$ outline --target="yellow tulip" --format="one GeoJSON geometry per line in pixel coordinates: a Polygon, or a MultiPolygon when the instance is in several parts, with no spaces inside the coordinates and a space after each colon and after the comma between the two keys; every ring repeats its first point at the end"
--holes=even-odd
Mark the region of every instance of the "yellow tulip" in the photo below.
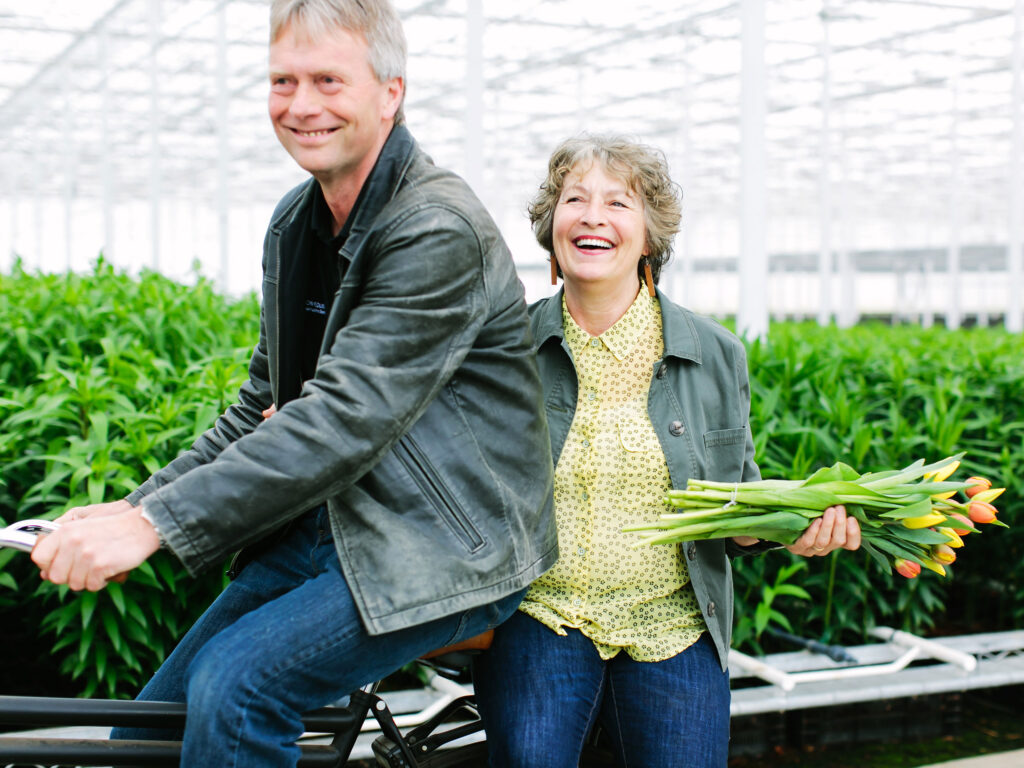
{"type": "Polygon", "coordinates": [[[978,501],[990,503],[1000,496],[1005,490],[1005,488],[991,488],[986,490],[975,493],[971,498],[972,502],[978,501]]]}
{"type": "Polygon", "coordinates": [[[933,546],[932,552],[934,559],[939,563],[944,565],[953,563],[956,559],[956,553],[950,546],[943,544],[933,546]]]}
{"type": "Polygon", "coordinates": [[[958,460],[950,463],[932,472],[926,473],[923,477],[926,479],[931,479],[937,482],[942,482],[952,475],[960,465],[960,461],[958,460]]]}
{"type": "Polygon", "coordinates": [[[931,499],[942,500],[948,499],[956,494],[956,490],[943,493],[937,494],[932,495],[931,499]]]}
{"type": "Polygon", "coordinates": [[[962,539],[954,529],[949,527],[938,527],[937,531],[947,536],[948,540],[947,542],[948,546],[955,548],[959,548],[964,546],[964,543],[962,539]]]}
{"type": "Polygon", "coordinates": [[[935,511],[918,517],[905,518],[902,521],[903,526],[910,529],[917,529],[929,527],[946,521],[946,515],[935,511]]]}
{"type": "Polygon", "coordinates": [[[929,559],[925,559],[923,563],[922,562],[923,567],[927,568],[943,576],[947,575],[944,567],[939,563],[929,559]]]}

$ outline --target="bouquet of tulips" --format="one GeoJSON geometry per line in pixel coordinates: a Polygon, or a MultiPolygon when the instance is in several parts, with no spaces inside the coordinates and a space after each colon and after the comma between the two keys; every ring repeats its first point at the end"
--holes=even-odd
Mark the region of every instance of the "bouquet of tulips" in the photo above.
{"type": "Polygon", "coordinates": [[[888,572],[894,569],[906,578],[915,578],[923,567],[945,575],[945,567],[956,560],[956,549],[963,546],[963,537],[978,530],[978,524],[1006,525],[997,519],[997,510],[992,503],[1004,490],[977,476],[958,483],[947,479],[957,470],[964,453],[929,464],[922,459],[903,469],[861,474],[840,461],[802,480],[765,480],[741,483],[724,483],[700,480],[691,481],[686,489],[669,491],[667,502],[682,511],[662,515],[658,522],[627,527],[623,530],[644,532],[640,544],[670,543],[748,535],[785,544],[793,544],[812,521],[828,507],[841,504],[860,522],[863,548],[888,572]],[[954,498],[959,491],[965,496],[963,502],[954,498]]]}

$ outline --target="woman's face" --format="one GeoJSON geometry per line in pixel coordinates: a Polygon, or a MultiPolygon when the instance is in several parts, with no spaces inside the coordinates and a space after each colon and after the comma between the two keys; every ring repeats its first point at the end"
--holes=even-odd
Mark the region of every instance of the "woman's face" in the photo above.
{"type": "Polygon", "coordinates": [[[595,161],[586,166],[578,167],[567,175],[554,212],[552,233],[555,257],[562,271],[567,288],[607,286],[613,288],[635,288],[639,281],[637,270],[638,262],[647,252],[643,202],[623,181],[609,174],[601,164],[595,161]]]}

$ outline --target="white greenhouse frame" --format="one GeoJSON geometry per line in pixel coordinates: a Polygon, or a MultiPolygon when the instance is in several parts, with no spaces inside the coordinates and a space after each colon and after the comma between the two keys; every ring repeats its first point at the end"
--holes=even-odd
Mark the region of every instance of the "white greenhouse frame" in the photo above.
{"type": "MultiPolygon", "coordinates": [[[[808,318],[848,325],[869,314],[929,324],[939,315],[948,327],[1000,320],[1009,331],[1022,331],[1024,279],[1024,0],[638,0],[625,6],[581,0],[396,0],[410,43],[407,113],[412,132],[436,161],[463,174],[490,208],[513,249],[530,298],[547,294],[545,256],[532,240],[523,210],[557,141],[581,130],[628,133],[663,149],[684,192],[685,222],[663,284],[676,299],[710,315],[735,315],[740,331],[763,336],[770,316],[808,318]]],[[[86,269],[99,253],[126,270],[150,267],[187,280],[195,261],[226,290],[239,293],[259,286],[259,245],[273,203],[303,176],[277,144],[265,113],[268,2],[259,0],[0,0],[0,269],[18,255],[32,270],[86,269]]]]}

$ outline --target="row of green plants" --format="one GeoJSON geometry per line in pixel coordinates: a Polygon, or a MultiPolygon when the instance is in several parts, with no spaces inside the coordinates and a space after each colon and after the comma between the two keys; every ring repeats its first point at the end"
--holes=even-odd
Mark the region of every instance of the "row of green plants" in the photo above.
{"type": "MultiPolygon", "coordinates": [[[[258,304],[254,296],[229,301],[198,275],[192,285],[177,284],[152,271],[129,277],[100,259],[89,274],[26,274],[19,265],[0,277],[0,517],[3,521],[56,516],[68,508],[123,497],[195,439],[235,397],[257,330],[258,304]]],[[[85,695],[132,696],[223,586],[223,573],[213,572],[192,580],[170,554],[159,553],[130,575],[125,585],[113,584],[101,592],[77,594],[42,582],[27,556],[0,549],[0,627],[49,646],[53,665],[85,695]]]]}
{"type": "MultiPolygon", "coordinates": [[[[749,343],[752,395],[751,423],[763,476],[796,479],[840,460],[863,472],[902,467],[921,457],[934,460],[966,450],[962,475],[983,475],[1008,488],[1000,500],[1001,518],[1013,527],[975,534],[945,579],[929,573],[910,581],[882,573],[866,554],[845,552],[809,560],[778,552],[736,560],[736,646],[754,652],[773,649],[769,626],[832,642],[860,643],[873,625],[885,624],[925,634],[1020,627],[1024,606],[1023,532],[1014,524],[1023,496],[1016,470],[1024,453],[1024,401],[1017,395],[1024,372],[1024,341],[994,328],[958,331],[875,325],[843,330],[807,324],[773,325],[768,340],[749,343]]],[[[258,303],[253,295],[229,301],[200,278],[185,286],[148,272],[132,278],[100,260],[89,274],[29,275],[18,266],[0,277],[0,489],[1,520],[55,516],[70,506],[120,498],[190,443],[236,395],[257,330],[258,303]]],[[[192,580],[167,553],[159,553],[121,584],[95,594],[78,594],[42,583],[27,557],[0,549],[0,624],[42,638],[53,664],[86,695],[132,696],[224,584],[220,570],[192,580]]]]}

